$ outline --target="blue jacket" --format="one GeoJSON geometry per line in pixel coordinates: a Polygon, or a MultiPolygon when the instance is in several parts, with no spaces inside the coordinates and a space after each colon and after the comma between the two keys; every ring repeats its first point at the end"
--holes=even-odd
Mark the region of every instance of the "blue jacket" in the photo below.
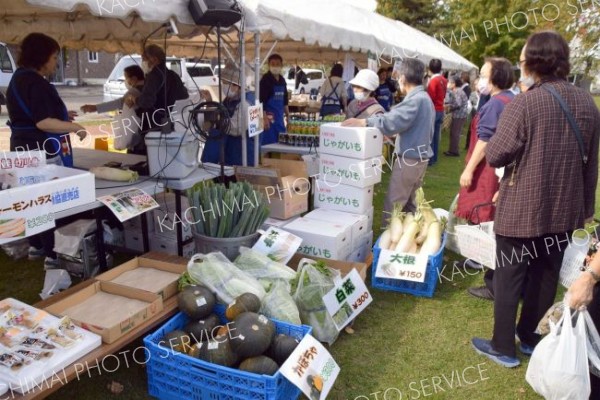
{"type": "Polygon", "coordinates": [[[400,157],[408,159],[415,159],[424,161],[433,156],[433,152],[431,148],[431,142],[433,138],[435,115],[435,110],[432,100],[424,89],[422,85],[419,85],[408,94],[402,102],[395,106],[388,112],[384,114],[371,117],[367,119],[367,126],[377,128],[384,134],[388,136],[399,134],[400,136],[396,141],[396,151],[400,157]]]}

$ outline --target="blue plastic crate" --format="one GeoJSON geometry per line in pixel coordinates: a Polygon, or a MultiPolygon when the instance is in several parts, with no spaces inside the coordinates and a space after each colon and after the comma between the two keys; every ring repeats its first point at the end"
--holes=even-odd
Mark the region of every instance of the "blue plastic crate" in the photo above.
{"type": "Polygon", "coordinates": [[[378,289],[405,293],[423,297],[433,297],[439,278],[439,272],[442,267],[443,261],[443,254],[447,238],[445,231],[442,238],[442,244],[440,250],[435,254],[429,257],[426,271],[425,280],[423,283],[404,280],[394,279],[379,278],[375,276],[376,272],[377,264],[381,250],[379,247],[379,238],[373,248],[372,279],[372,286],[378,289]]]}
{"type": "MultiPolygon", "coordinates": [[[[174,330],[183,328],[190,320],[185,314],[180,312],[154,333],[145,337],[144,341],[148,354],[147,370],[149,394],[162,400],[288,400],[297,399],[301,391],[286,379],[279,371],[273,376],[255,374],[206,362],[183,353],[173,352],[168,348],[157,344],[168,333],[174,330]]],[[[277,332],[289,335],[300,340],[312,331],[311,327],[303,325],[298,326],[283,322],[274,320],[277,332]]],[[[214,311],[220,318],[223,324],[228,320],[224,317],[225,309],[223,305],[217,304],[214,311]]]]}

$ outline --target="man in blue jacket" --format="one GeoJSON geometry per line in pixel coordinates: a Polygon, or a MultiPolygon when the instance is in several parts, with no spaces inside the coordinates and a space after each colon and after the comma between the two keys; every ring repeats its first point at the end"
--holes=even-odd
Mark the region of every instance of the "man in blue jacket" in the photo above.
{"type": "Polygon", "coordinates": [[[389,112],[366,119],[348,119],[341,125],[353,127],[376,127],[384,134],[388,136],[399,135],[396,139],[396,152],[390,181],[384,204],[384,211],[390,213],[395,203],[401,203],[404,212],[416,212],[415,194],[416,190],[421,187],[428,164],[429,158],[433,156],[431,145],[434,130],[435,114],[434,104],[422,84],[426,66],[420,61],[415,59],[406,59],[402,64],[398,79],[400,90],[406,93],[405,100],[392,108],[389,112]]]}

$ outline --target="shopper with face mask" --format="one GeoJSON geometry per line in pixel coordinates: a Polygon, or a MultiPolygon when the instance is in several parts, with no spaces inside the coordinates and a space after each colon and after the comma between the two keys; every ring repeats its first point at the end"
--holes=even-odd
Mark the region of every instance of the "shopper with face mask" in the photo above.
{"type": "Polygon", "coordinates": [[[142,68],[136,64],[125,68],[124,71],[125,84],[127,91],[123,97],[107,102],[94,105],[86,104],[81,107],[81,112],[88,113],[94,112],[103,113],[122,109],[124,105],[131,107],[134,103],[133,99],[139,97],[143,88],[144,82],[144,73],[142,68]]]}
{"type": "MultiPolygon", "coordinates": [[[[245,99],[241,99],[241,71],[234,65],[228,63],[223,69],[221,73],[221,80],[223,105],[227,108],[230,118],[230,126],[229,131],[225,134],[221,134],[214,130],[210,132],[211,136],[205,144],[201,158],[201,162],[220,163],[220,155],[221,145],[224,146],[225,155],[224,164],[231,166],[238,166],[242,165],[242,136],[247,135],[247,161],[249,165],[254,165],[254,138],[249,138],[247,133],[248,125],[247,118],[249,106],[255,105],[255,94],[253,90],[247,90],[245,99]]],[[[206,101],[213,101],[208,92],[203,92],[206,101]]]]}
{"type": "Polygon", "coordinates": [[[355,77],[349,82],[352,89],[354,100],[351,101],[346,111],[346,117],[364,119],[377,114],[381,114],[385,112],[384,108],[378,102],[374,95],[375,91],[379,85],[379,79],[376,73],[369,69],[363,69],[358,72],[355,77]]]}
{"type": "Polygon", "coordinates": [[[166,54],[160,46],[153,44],[146,46],[142,55],[142,68],[146,73],[144,85],[141,94],[136,98],[126,95],[125,102],[132,107],[135,106],[137,115],[141,118],[142,124],[140,135],[136,135],[130,149],[130,153],[146,155],[144,136],[149,130],[158,129],[170,123],[169,107],[173,106],[177,100],[187,99],[189,95],[179,75],[166,66],[166,54]]]}
{"type": "Polygon", "coordinates": [[[260,101],[263,105],[264,113],[264,131],[261,135],[261,144],[264,145],[278,142],[279,134],[286,131],[285,122],[285,118],[289,118],[288,98],[288,94],[286,82],[281,73],[282,72],[283,60],[281,56],[277,54],[272,54],[268,59],[269,71],[263,75],[260,81],[260,101]]]}

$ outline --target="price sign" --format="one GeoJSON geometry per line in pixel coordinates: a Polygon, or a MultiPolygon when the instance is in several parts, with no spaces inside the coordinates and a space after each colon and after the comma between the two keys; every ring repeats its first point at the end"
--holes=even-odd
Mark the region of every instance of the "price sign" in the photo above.
{"type": "Polygon", "coordinates": [[[340,371],[340,368],[331,355],[323,345],[310,335],[306,335],[286,361],[280,368],[280,372],[292,383],[300,389],[310,400],[325,400],[333,385],[340,371]]]}
{"type": "Polygon", "coordinates": [[[338,281],[333,289],[325,295],[323,299],[328,312],[331,316],[338,330],[341,330],[359,314],[372,302],[372,298],[365,284],[355,268],[349,273],[338,281]]]}
{"type": "Polygon", "coordinates": [[[379,278],[404,280],[416,282],[424,282],[426,273],[428,259],[428,255],[423,255],[408,253],[401,253],[390,250],[386,250],[382,249],[378,261],[375,276],[379,278]]]}
{"type": "Polygon", "coordinates": [[[263,132],[264,128],[263,113],[263,107],[262,103],[258,103],[254,106],[250,106],[248,109],[248,128],[249,136],[253,137],[263,132]]]}
{"type": "Polygon", "coordinates": [[[252,249],[266,255],[273,260],[285,264],[287,264],[299,248],[302,242],[301,238],[288,232],[279,229],[271,226],[266,232],[261,232],[262,235],[252,249]]]}

